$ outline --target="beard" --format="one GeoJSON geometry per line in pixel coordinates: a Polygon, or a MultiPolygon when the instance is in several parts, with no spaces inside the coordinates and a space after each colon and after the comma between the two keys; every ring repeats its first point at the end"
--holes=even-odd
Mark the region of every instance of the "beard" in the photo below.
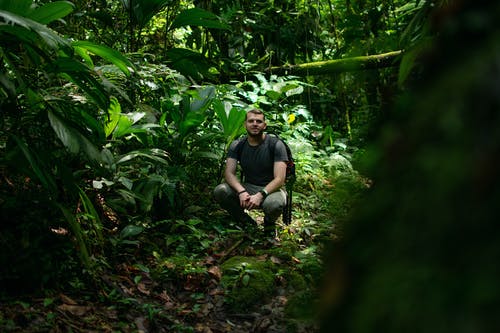
{"type": "Polygon", "coordinates": [[[257,131],[248,130],[247,128],[247,132],[248,136],[252,137],[253,138],[259,138],[263,136],[264,132],[265,129],[261,129],[257,131]]]}

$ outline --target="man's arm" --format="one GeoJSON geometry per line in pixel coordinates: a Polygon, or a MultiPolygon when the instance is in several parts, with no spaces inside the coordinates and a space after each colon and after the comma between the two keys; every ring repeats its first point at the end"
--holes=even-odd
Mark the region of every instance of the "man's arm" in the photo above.
{"type": "Polygon", "coordinates": [[[278,190],[284,185],[286,177],[286,169],[287,167],[286,162],[282,161],[277,161],[279,162],[274,162],[274,178],[271,182],[266,185],[264,189],[269,193],[270,193],[274,192],[278,190]]]}
{"type": "Polygon", "coordinates": [[[237,165],[237,160],[232,158],[227,158],[226,161],[226,165],[224,173],[224,176],[227,183],[229,185],[238,193],[244,190],[246,190],[245,189],[240,182],[236,175],[237,165]]]}
{"type": "Polygon", "coordinates": [[[226,158],[226,165],[224,173],[224,176],[227,184],[231,186],[235,190],[238,195],[240,202],[241,207],[250,209],[252,208],[249,204],[250,194],[248,193],[240,182],[236,175],[237,165],[237,160],[233,158],[226,158]]]}

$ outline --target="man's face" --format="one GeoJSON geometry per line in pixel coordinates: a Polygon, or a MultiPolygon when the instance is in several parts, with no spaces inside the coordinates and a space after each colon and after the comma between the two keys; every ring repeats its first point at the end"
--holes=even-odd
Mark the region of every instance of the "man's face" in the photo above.
{"type": "Polygon", "coordinates": [[[264,120],[264,116],[265,115],[261,114],[248,113],[247,118],[245,122],[245,126],[247,131],[250,136],[260,136],[266,128],[267,126],[264,120]]]}

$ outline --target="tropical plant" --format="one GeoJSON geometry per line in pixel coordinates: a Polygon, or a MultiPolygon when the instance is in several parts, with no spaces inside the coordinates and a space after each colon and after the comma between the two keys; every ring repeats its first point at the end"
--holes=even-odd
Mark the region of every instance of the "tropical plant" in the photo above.
{"type": "MultiPolygon", "coordinates": [[[[71,41],[62,37],[46,25],[67,15],[73,8],[70,2],[58,1],[38,6],[30,0],[0,1],[0,107],[3,112],[0,133],[2,154],[1,167],[7,170],[15,183],[23,177],[41,186],[40,194],[48,206],[59,211],[59,220],[64,219],[76,239],[82,263],[91,271],[91,241],[76,213],[79,202],[83,204],[85,213],[97,216],[91,202],[81,189],[85,187],[85,181],[80,177],[104,161],[101,148],[105,141],[104,131],[96,118],[105,114],[109,104],[109,94],[115,88],[111,85],[106,85],[95,68],[90,54],[97,55],[117,66],[125,75],[129,75],[133,66],[127,59],[109,48],[86,42],[71,41]],[[78,60],[80,55],[86,62],[78,60]]],[[[100,221],[96,218],[89,226],[96,235],[100,235],[100,221]]],[[[33,225],[28,223],[24,226],[29,230],[33,225]]],[[[16,231],[6,224],[7,231],[16,231]]]]}

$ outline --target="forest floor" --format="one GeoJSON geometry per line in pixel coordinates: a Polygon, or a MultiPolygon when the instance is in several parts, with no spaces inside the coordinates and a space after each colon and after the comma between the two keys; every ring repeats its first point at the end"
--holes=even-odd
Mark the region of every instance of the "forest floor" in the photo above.
{"type": "MultiPolygon", "coordinates": [[[[199,219],[183,222],[178,229],[182,238],[166,239],[170,249],[177,248],[168,255],[161,254],[158,247],[153,246],[161,237],[159,232],[141,235],[148,238],[147,247],[144,242],[127,241],[117,245],[112,264],[108,262],[93,280],[100,282],[92,288],[85,284],[78,285],[79,278],[72,281],[73,288],[66,290],[47,290],[40,296],[33,295],[13,298],[0,304],[0,332],[251,332],[314,332],[318,330],[316,315],[318,294],[317,289],[322,277],[321,244],[315,222],[296,219],[288,226],[278,223],[278,236],[274,239],[264,237],[260,225],[256,228],[242,229],[234,225],[210,228],[200,233],[199,219]]],[[[259,224],[262,216],[255,216],[259,224]]]]}

